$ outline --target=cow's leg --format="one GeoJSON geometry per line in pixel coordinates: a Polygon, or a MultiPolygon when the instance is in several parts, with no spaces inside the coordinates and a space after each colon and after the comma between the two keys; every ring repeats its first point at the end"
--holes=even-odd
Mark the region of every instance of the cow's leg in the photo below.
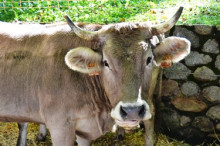
{"type": "Polygon", "coordinates": [[[19,133],[19,135],[17,141],[17,146],[26,146],[26,141],[27,129],[28,123],[18,123],[19,133]]]}
{"type": "Polygon", "coordinates": [[[45,141],[47,132],[46,125],[42,124],[40,124],[40,128],[39,133],[36,139],[38,140],[36,141],[45,141]]]}
{"type": "Polygon", "coordinates": [[[154,125],[154,120],[150,119],[150,120],[144,122],[145,128],[145,132],[146,130],[145,135],[146,133],[145,140],[145,145],[148,146],[154,146],[155,144],[156,139],[155,141],[154,125]]]}
{"type": "Polygon", "coordinates": [[[155,113],[155,111],[154,106],[152,101],[148,101],[151,111],[152,109],[151,115],[152,113],[152,118],[148,120],[144,121],[145,131],[145,135],[146,133],[145,138],[145,145],[148,146],[154,146],[156,143],[156,137],[154,129],[155,113]]]}
{"type": "MultiPolygon", "coordinates": [[[[160,77],[162,80],[162,73],[159,68],[154,68],[154,70],[152,74],[152,83],[150,84],[148,94],[148,98],[146,100],[149,105],[149,109],[151,110],[152,118],[148,120],[144,121],[145,131],[146,136],[145,137],[145,145],[148,146],[152,146],[156,144],[157,138],[155,132],[155,124],[154,126],[155,120],[155,108],[154,104],[155,105],[153,101],[153,96],[154,98],[153,94],[156,86],[159,73],[160,73],[160,77]]],[[[160,100],[156,99],[157,101],[155,102],[157,102],[160,100]]],[[[162,86],[158,87],[161,88],[161,87],[162,86]]],[[[161,90],[160,88],[159,90],[161,90]]]]}
{"type": "Polygon", "coordinates": [[[90,146],[92,141],[90,140],[85,139],[80,137],[81,136],[77,136],[77,140],[76,140],[78,144],[78,146],[90,146]]]}
{"type": "Polygon", "coordinates": [[[74,146],[75,136],[75,126],[72,125],[74,124],[67,123],[66,124],[62,124],[62,126],[60,125],[56,125],[50,126],[52,125],[47,125],[47,126],[50,131],[51,136],[52,140],[53,146],[74,146]]]}

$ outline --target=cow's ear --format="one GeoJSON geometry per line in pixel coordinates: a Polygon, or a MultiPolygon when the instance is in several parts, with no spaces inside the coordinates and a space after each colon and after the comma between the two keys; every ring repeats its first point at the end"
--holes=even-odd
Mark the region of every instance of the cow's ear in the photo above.
{"type": "Polygon", "coordinates": [[[100,54],[89,48],[85,47],[78,47],[71,50],[66,54],[65,58],[65,62],[67,66],[71,69],[82,73],[86,73],[90,75],[98,75],[100,71],[101,67],[101,58],[102,58],[100,54]]]}
{"type": "Polygon", "coordinates": [[[171,66],[172,62],[174,63],[178,62],[186,57],[190,52],[190,47],[191,45],[189,41],[184,38],[176,37],[169,37],[165,39],[153,50],[154,58],[155,56],[155,61],[157,65],[163,67],[167,67],[171,66]]]}

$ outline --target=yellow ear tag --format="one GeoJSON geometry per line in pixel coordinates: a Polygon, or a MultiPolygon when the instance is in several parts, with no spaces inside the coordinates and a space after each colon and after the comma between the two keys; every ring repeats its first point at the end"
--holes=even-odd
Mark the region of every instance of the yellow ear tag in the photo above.
{"type": "MultiPolygon", "coordinates": [[[[96,63],[88,63],[87,66],[89,68],[93,68],[98,67],[98,64],[96,63]]],[[[89,73],[89,76],[94,76],[99,75],[99,71],[96,71],[89,73]]]]}
{"type": "Polygon", "coordinates": [[[163,60],[160,66],[160,67],[165,68],[170,68],[172,65],[172,56],[169,54],[167,54],[163,56],[162,60],[163,60]]]}
{"type": "Polygon", "coordinates": [[[88,63],[87,66],[89,68],[93,68],[98,66],[97,63],[88,63]]]}
{"type": "Polygon", "coordinates": [[[100,74],[98,73],[100,72],[97,71],[89,73],[89,76],[96,76],[100,74]]]}

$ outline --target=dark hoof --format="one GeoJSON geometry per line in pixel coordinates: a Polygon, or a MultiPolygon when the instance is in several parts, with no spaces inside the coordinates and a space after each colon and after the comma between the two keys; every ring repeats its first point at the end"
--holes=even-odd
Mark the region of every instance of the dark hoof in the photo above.
{"type": "Polygon", "coordinates": [[[145,127],[143,121],[142,121],[138,124],[140,125],[140,129],[141,129],[145,130],[145,127]]]}
{"type": "Polygon", "coordinates": [[[117,140],[122,141],[124,138],[124,136],[120,134],[117,136],[117,140]]]}

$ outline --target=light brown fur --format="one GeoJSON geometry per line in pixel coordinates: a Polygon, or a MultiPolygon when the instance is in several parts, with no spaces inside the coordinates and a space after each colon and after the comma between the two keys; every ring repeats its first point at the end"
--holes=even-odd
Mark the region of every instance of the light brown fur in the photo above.
{"type": "MultiPolygon", "coordinates": [[[[150,54],[146,54],[151,48],[149,37],[150,31],[150,27],[143,29],[141,24],[135,23],[113,24],[108,26],[104,26],[106,31],[89,41],[80,38],[73,33],[68,26],[63,25],[52,27],[37,25],[19,25],[4,23],[0,23],[0,106],[0,121],[30,122],[45,123],[49,129],[51,134],[53,145],[58,146],[63,145],[70,146],[74,143],[73,138],[78,134],[81,138],[82,144],[89,142],[109,130],[114,123],[110,116],[110,110],[121,101],[128,103],[132,103],[136,101],[141,87],[142,91],[141,95],[143,99],[147,100],[150,107],[151,113],[154,113],[154,107],[152,101],[152,93],[155,87],[156,77],[152,79],[153,67],[155,67],[152,61],[146,67],[146,61],[149,56],[153,58],[152,49],[150,54]],[[101,55],[103,60],[108,60],[109,67],[102,66],[100,76],[89,77],[87,74],[83,74],[69,69],[65,63],[64,58],[68,51],[77,47],[85,47],[90,48],[101,55]],[[90,124],[85,127],[82,123],[86,123],[88,120],[90,124]],[[87,142],[84,141],[86,137],[87,142]]],[[[150,124],[146,124],[147,144],[152,146],[153,142],[152,137],[154,129],[152,124],[154,119],[151,119],[150,124]]],[[[100,29],[100,25],[99,27],[94,29],[100,29]]]]}

